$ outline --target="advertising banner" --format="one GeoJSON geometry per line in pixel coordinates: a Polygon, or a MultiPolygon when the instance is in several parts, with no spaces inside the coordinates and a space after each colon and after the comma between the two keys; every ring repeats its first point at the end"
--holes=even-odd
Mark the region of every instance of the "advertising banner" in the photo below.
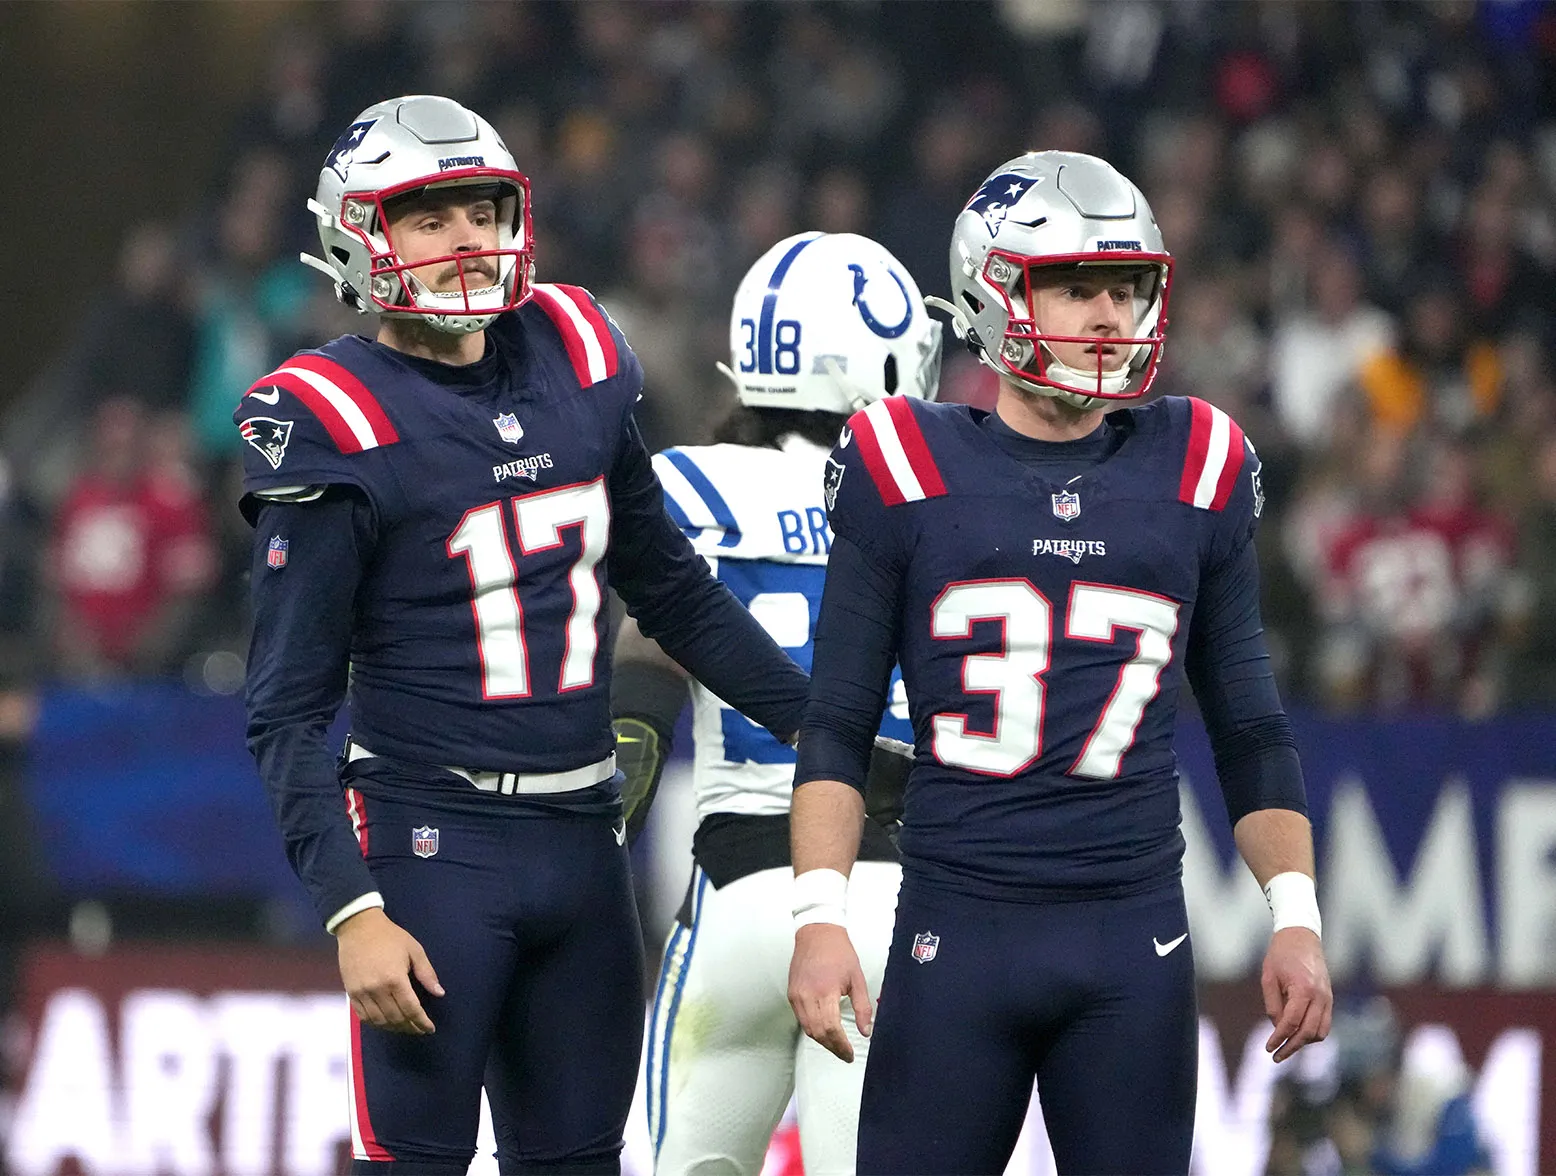
{"type": "MultiPolygon", "coordinates": [[[[330,954],[214,946],[121,948],[92,958],[52,945],[30,950],[20,974],[22,1032],[5,1092],[12,1111],[3,1154],[12,1176],[60,1176],[78,1170],[90,1176],[331,1176],[347,1169],[348,1016],[330,954]]],[[[1405,1068],[1425,1075],[1467,1073],[1470,1102],[1497,1176],[1527,1176],[1556,1171],[1556,1002],[1544,994],[1413,986],[1385,990],[1400,1017],[1405,1068]]],[[[1334,1043],[1312,1048],[1278,1069],[1261,1049],[1268,1032],[1252,981],[1203,989],[1195,1176],[1256,1176],[1265,1170],[1276,1079],[1301,1067],[1310,1085],[1336,1064],[1334,1043]]],[[[1046,1176],[1053,1171],[1036,1102],[1010,1170],[1011,1176],[1046,1176]]],[[[629,1176],[648,1176],[652,1168],[641,1085],[628,1127],[623,1169],[629,1176]]],[[[473,1176],[494,1176],[489,1150],[471,1169],[473,1176]]]]}

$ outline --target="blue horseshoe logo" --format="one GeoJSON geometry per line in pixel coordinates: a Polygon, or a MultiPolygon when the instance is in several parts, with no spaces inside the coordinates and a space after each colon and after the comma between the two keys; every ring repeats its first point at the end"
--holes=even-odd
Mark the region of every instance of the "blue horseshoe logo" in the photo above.
{"type": "Polygon", "coordinates": [[[857,264],[848,265],[854,276],[854,290],[852,302],[857,307],[866,326],[878,336],[889,339],[900,337],[906,330],[912,318],[912,303],[902,279],[892,270],[888,268],[887,272],[896,283],[905,300],[905,311],[901,321],[893,325],[882,324],[873,315],[862,297],[866,282],[866,278],[863,267],[857,264]]]}

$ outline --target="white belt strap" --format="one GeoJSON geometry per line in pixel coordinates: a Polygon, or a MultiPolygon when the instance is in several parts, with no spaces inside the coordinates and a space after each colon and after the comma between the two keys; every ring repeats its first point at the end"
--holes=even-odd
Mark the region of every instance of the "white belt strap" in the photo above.
{"type": "MultiPolygon", "coordinates": [[[[530,773],[474,771],[456,767],[446,767],[442,769],[458,775],[479,790],[504,795],[564,793],[590,787],[610,779],[616,773],[616,757],[614,751],[598,762],[562,772],[550,773],[530,773]]],[[[375,757],[374,753],[352,739],[348,753],[348,762],[375,757]]]]}

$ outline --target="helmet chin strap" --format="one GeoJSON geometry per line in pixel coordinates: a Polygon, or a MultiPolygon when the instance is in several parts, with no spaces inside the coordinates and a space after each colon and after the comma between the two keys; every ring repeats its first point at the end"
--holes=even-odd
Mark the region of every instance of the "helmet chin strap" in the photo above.
{"type": "Polygon", "coordinates": [[[1048,358],[1044,375],[1090,401],[1099,398],[1087,394],[1092,390],[1114,395],[1123,390],[1128,382],[1130,371],[1128,360],[1120,367],[1112,371],[1103,370],[1099,379],[1096,373],[1079,371],[1061,362],[1047,344],[1042,344],[1048,358]]]}
{"type": "MultiPolygon", "coordinates": [[[[427,324],[435,329],[453,334],[471,334],[485,329],[497,318],[497,313],[481,314],[482,310],[498,311],[508,300],[507,283],[502,276],[494,285],[460,291],[432,291],[413,274],[406,272],[405,282],[412,301],[419,308],[430,311],[452,311],[457,313],[435,313],[426,317],[427,324]]],[[[504,256],[499,264],[511,270],[514,259],[504,256]]]]}

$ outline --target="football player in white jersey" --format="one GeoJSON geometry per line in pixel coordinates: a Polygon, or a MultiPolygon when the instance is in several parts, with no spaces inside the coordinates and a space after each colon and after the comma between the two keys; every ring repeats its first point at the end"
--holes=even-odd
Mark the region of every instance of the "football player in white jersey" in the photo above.
{"type": "MultiPolygon", "coordinates": [[[[794,930],[788,820],[795,754],[670,662],[628,619],[617,642],[613,694],[620,762],[628,776],[629,829],[640,828],[678,715],[690,692],[694,710],[694,783],[698,816],[692,882],[667,943],[649,1031],[647,1074],[649,1129],[659,1175],[760,1173],[771,1132],[795,1095],[805,1170],[812,1175],[854,1172],[858,1106],[867,1044],[844,1011],[857,1061],[844,1064],[801,1033],[785,995],[794,930]]],[[[877,243],[856,235],[808,233],[782,240],[754,264],[737,291],[731,316],[732,367],[719,366],[735,383],[738,403],[710,446],[669,449],[653,458],[669,511],[714,570],[792,658],[808,668],[830,544],[825,502],[837,486],[828,476],[828,453],[849,413],[889,395],[935,398],[942,340],[908,271],[877,243]]],[[[879,983],[891,935],[900,871],[884,811],[867,823],[848,889],[847,923],[868,975],[879,983]]],[[[897,679],[880,734],[912,742],[901,679],[897,679]]]]}

